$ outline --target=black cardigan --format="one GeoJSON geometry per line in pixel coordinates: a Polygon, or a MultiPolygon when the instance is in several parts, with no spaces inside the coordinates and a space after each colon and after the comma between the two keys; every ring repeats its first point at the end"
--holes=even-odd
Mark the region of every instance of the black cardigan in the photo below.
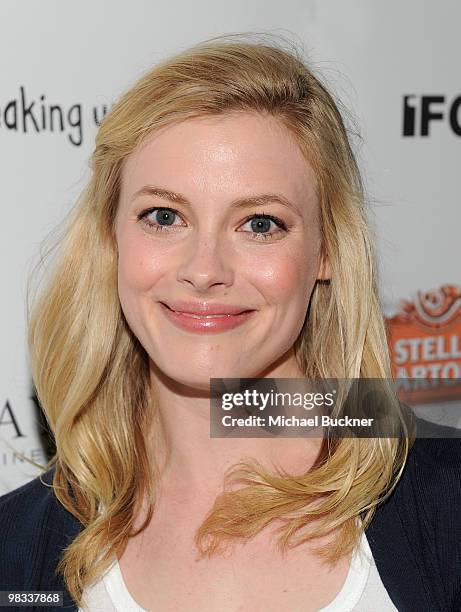
{"type": "MultiPolygon", "coordinates": [[[[393,493],[385,503],[380,505],[366,533],[381,579],[399,612],[461,612],[461,440],[418,438],[412,448],[402,477],[393,493]]],[[[78,608],[71,599],[62,581],[53,575],[62,550],[82,529],[82,525],[60,505],[50,488],[44,486],[38,478],[0,497],[0,591],[22,590],[63,591],[65,610],[76,612],[78,608]]],[[[51,484],[53,470],[49,470],[42,478],[51,484]]],[[[27,610],[44,611],[44,607],[31,607],[27,610]]],[[[5,607],[4,610],[18,610],[18,607],[5,607]]],[[[61,608],[49,607],[50,611],[61,608]]]]}

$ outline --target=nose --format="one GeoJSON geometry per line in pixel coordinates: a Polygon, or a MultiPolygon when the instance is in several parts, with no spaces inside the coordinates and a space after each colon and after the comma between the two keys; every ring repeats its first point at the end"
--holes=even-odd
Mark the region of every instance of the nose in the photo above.
{"type": "Polygon", "coordinates": [[[234,273],[232,265],[232,257],[229,246],[223,238],[216,233],[209,232],[205,235],[200,233],[190,237],[181,256],[181,262],[177,270],[177,281],[201,292],[207,291],[212,287],[226,288],[233,283],[234,273]]]}

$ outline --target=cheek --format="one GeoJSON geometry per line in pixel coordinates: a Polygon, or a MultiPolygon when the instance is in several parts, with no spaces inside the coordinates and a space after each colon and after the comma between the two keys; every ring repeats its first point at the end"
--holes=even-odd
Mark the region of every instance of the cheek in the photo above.
{"type": "Polygon", "coordinates": [[[140,341],[143,346],[147,346],[149,335],[146,329],[145,320],[149,315],[152,304],[151,294],[156,283],[163,273],[162,266],[165,259],[152,252],[152,247],[144,242],[139,236],[133,237],[124,235],[118,243],[118,294],[121,307],[129,326],[140,341]]]}
{"type": "Polygon", "coordinates": [[[141,292],[147,290],[161,274],[163,263],[163,259],[158,253],[153,255],[151,246],[147,244],[141,239],[136,239],[128,237],[119,243],[118,272],[119,291],[126,295],[130,292],[141,292]]]}
{"type": "Polygon", "coordinates": [[[317,274],[316,260],[314,254],[290,249],[283,253],[275,252],[273,256],[269,255],[260,260],[257,265],[253,266],[255,283],[257,283],[267,299],[273,303],[286,303],[287,307],[291,306],[296,308],[300,305],[304,304],[313,285],[317,274]]]}

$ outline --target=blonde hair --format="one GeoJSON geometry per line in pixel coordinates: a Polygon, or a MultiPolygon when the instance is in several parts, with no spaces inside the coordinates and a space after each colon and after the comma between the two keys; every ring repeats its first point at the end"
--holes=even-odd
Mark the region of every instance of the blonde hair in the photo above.
{"type": "MultiPolygon", "coordinates": [[[[157,470],[148,451],[146,435],[157,411],[150,387],[147,355],[124,318],[117,295],[117,257],[114,229],[123,161],[147,135],[165,126],[191,118],[235,112],[255,112],[276,117],[294,136],[317,176],[323,248],[330,262],[332,281],[316,283],[295,352],[303,373],[310,378],[391,378],[386,335],[378,298],[374,258],[366,217],[360,175],[337,104],[294,46],[231,37],[208,40],[156,65],[120,98],[101,123],[91,161],[92,175],[88,186],[68,216],[52,270],[29,315],[29,343],[32,373],[38,397],[54,436],[57,451],[46,467],[55,466],[53,485],[56,497],[85,527],[64,552],[58,568],[73,599],[80,605],[83,590],[107,568],[112,553],[123,551],[130,536],[146,528],[154,512],[157,470]],[[145,521],[135,532],[134,523],[144,494],[149,503],[145,521]]],[[[229,472],[229,481],[244,483],[243,487],[220,494],[195,536],[201,555],[217,554],[228,541],[251,538],[275,519],[281,519],[279,546],[282,551],[338,529],[338,536],[327,546],[317,551],[332,563],[352,550],[371,519],[378,503],[393,489],[403,468],[410,444],[408,436],[389,438],[363,438],[325,439],[316,464],[305,474],[268,473],[256,461],[242,461],[229,472]]]]}

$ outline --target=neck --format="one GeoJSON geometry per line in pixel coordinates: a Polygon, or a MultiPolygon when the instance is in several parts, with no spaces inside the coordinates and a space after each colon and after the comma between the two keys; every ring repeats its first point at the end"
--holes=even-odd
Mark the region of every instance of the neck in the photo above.
{"type": "MultiPolygon", "coordinates": [[[[182,386],[167,377],[152,364],[151,375],[157,409],[151,437],[152,450],[159,473],[161,489],[180,496],[186,503],[208,503],[222,490],[226,471],[233,465],[249,457],[260,463],[263,468],[274,473],[278,467],[292,474],[300,474],[308,471],[317,457],[321,446],[322,438],[253,437],[249,438],[210,438],[210,396],[209,391],[182,386]]],[[[294,378],[303,378],[303,374],[291,362],[265,373],[265,377],[294,378]]]]}

